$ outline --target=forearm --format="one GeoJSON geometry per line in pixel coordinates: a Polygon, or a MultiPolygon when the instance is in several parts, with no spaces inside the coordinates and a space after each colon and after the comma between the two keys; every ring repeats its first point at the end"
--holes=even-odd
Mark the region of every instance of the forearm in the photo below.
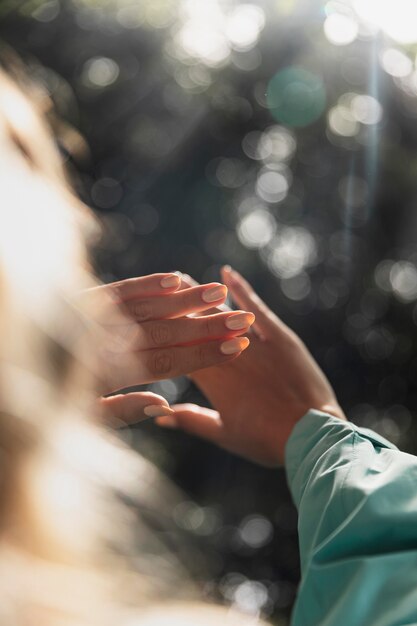
{"type": "Polygon", "coordinates": [[[393,445],[376,433],[316,412],[309,412],[295,428],[287,445],[287,474],[291,491],[299,513],[299,532],[302,573],[302,580],[293,616],[292,626],[388,626],[394,624],[417,623],[417,574],[415,550],[417,539],[417,513],[414,505],[417,480],[417,458],[401,452],[393,445]]]}

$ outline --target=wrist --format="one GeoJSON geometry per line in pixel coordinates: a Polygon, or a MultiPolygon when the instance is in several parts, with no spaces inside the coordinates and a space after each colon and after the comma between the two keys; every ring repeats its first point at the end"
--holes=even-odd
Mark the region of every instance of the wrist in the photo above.
{"type": "Polygon", "coordinates": [[[333,416],[343,420],[347,421],[347,418],[342,409],[338,404],[337,402],[333,403],[327,403],[317,407],[317,410],[319,410],[325,413],[327,413],[333,416]]]}

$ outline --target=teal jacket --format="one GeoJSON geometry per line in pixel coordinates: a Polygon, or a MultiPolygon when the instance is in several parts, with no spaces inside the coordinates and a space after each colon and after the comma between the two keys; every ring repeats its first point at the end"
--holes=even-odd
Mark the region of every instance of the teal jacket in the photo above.
{"type": "Polygon", "coordinates": [[[299,535],[302,577],[292,617],[292,626],[417,626],[417,457],[400,451],[392,444],[374,432],[312,409],[297,423],[287,443],[285,464],[289,486],[299,514],[299,535]]]}

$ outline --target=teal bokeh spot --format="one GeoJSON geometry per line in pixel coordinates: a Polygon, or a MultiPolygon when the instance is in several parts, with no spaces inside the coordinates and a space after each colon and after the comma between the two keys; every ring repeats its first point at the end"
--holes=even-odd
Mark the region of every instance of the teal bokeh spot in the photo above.
{"type": "Polygon", "coordinates": [[[293,127],[305,127],[317,120],[325,109],[326,99],[326,94],[323,82],[321,78],[301,68],[295,67],[290,67],[280,71],[270,80],[267,90],[267,104],[273,117],[282,124],[293,127]]]}

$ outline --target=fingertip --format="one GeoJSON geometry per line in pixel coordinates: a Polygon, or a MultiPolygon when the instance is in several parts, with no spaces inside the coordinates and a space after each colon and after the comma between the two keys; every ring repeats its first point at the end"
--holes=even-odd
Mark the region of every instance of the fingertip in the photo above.
{"type": "Polygon", "coordinates": [[[247,349],[250,343],[249,339],[246,337],[236,337],[226,341],[221,344],[220,349],[223,355],[228,356],[238,355],[238,354],[247,349]]]}
{"type": "Polygon", "coordinates": [[[155,423],[159,426],[166,428],[178,428],[178,422],[176,418],[172,415],[165,415],[167,416],[162,416],[158,417],[155,419],[155,423]]]}
{"type": "Polygon", "coordinates": [[[256,315],[252,312],[247,312],[248,317],[250,326],[251,326],[255,323],[256,319],[256,315]]]}
{"type": "Polygon", "coordinates": [[[225,321],[225,326],[229,329],[235,331],[244,331],[252,326],[255,320],[254,313],[242,310],[232,311],[232,314],[227,317],[225,321]]]}
{"type": "Polygon", "coordinates": [[[247,349],[249,347],[250,343],[250,339],[247,337],[241,337],[241,350],[243,351],[247,349]]]}
{"type": "Polygon", "coordinates": [[[144,392],[132,392],[126,395],[133,399],[136,397],[137,399],[141,398],[143,403],[144,404],[149,405],[153,404],[154,405],[158,405],[169,406],[167,400],[162,396],[151,391],[146,391],[144,392]]]}
{"type": "Polygon", "coordinates": [[[205,303],[211,304],[215,303],[222,302],[227,298],[228,290],[226,285],[219,283],[212,283],[207,286],[204,290],[202,294],[202,298],[205,303]]]}
{"type": "Polygon", "coordinates": [[[159,418],[164,417],[168,417],[172,416],[175,412],[168,406],[160,404],[156,405],[149,405],[144,407],[143,411],[146,416],[149,417],[159,418]]]}
{"type": "Polygon", "coordinates": [[[233,270],[231,266],[230,265],[226,265],[221,268],[221,277],[223,281],[227,284],[233,284],[233,270]]]}
{"type": "Polygon", "coordinates": [[[182,413],[186,412],[197,413],[201,412],[202,408],[202,407],[197,404],[193,403],[179,403],[181,404],[176,404],[171,407],[176,413],[182,413]]]}
{"type": "Polygon", "coordinates": [[[165,398],[159,395],[152,392],[143,392],[143,400],[145,404],[143,408],[143,412],[146,417],[152,417],[156,418],[162,416],[171,416],[174,412],[165,398]]]}
{"type": "Polygon", "coordinates": [[[230,286],[238,290],[242,293],[248,296],[253,296],[254,290],[250,282],[240,273],[236,269],[231,269],[229,275],[230,277],[229,282],[230,286]]]}
{"type": "Polygon", "coordinates": [[[160,286],[164,289],[166,289],[175,290],[179,288],[181,284],[181,278],[179,274],[177,273],[170,273],[163,277],[160,281],[160,286]]]}

